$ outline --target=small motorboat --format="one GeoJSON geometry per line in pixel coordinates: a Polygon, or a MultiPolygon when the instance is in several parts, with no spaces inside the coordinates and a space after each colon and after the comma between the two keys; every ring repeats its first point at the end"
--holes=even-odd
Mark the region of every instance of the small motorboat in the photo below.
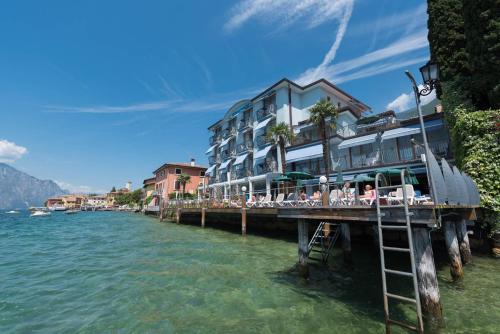
{"type": "Polygon", "coordinates": [[[37,217],[48,216],[52,214],[50,212],[37,210],[38,211],[34,211],[30,216],[33,217],[37,217]]]}
{"type": "Polygon", "coordinates": [[[14,210],[10,210],[12,211],[8,211],[5,213],[10,214],[18,214],[21,212],[14,210]]]}
{"type": "Polygon", "coordinates": [[[65,214],[75,214],[79,212],[79,210],[72,209],[70,210],[65,211],[65,214]]]}

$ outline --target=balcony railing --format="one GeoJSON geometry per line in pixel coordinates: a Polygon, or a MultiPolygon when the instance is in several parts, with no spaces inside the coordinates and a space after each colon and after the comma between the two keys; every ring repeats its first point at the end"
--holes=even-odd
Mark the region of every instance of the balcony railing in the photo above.
{"type": "Polygon", "coordinates": [[[275,104],[271,104],[266,107],[262,108],[257,111],[257,120],[260,121],[270,116],[275,116],[276,114],[276,106],[275,104]]]}
{"type": "Polygon", "coordinates": [[[247,141],[249,142],[242,143],[237,146],[237,152],[238,154],[251,151],[253,150],[253,143],[251,141],[247,141]]]}
{"type": "Polygon", "coordinates": [[[399,127],[399,121],[393,118],[389,119],[382,119],[376,122],[368,124],[349,124],[341,127],[337,127],[337,134],[345,138],[363,134],[368,133],[372,133],[378,131],[383,131],[394,128],[399,127]]]}
{"type": "Polygon", "coordinates": [[[278,171],[277,163],[275,161],[271,161],[262,164],[258,164],[256,167],[256,175],[266,174],[267,173],[272,172],[277,173],[278,171]]]}
{"type": "Polygon", "coordinates": [[[271,143],[269,139],[264,135],[263,135],[256,137],[256,141],[257,147],[260,147],[269,145],[271,143]]]}
{"type": "Polygon", "coordinates": [[[224,130],[223,133],[223,138],[225,139],[236,134],[236,129],[235,127],[231,127],[229,128],[224,130]]]}
{"type": "Polygon", "coordinates": [[[210,145],[214,145],[220,143],[221,139],[221,136],[219,135],[214,135],[210,137],[209,140],[210,145]]]}
{"type": "Polygon", "coordinates": [[[241,179],[247,177],[253,176],[253,171],[250,169],[244,168],[240,168],[242,169],[237,169],[235,174],[237,178],[237,179],[241,179]]]}
{"type": "Polygon", "coordinates": [[[242,130],[253,127],[253,122],[251,118],[249,116],[248,118],[242,119],[239,124],[239,130],[242,130]]]}
{"type": "Polygon", "coordinates": [[[225,160],[231,157],[237,156],[236,155],[236,150],[234,149],[229,149],[227,150],[223,150],[225,151],[221,152],[221,160],[225,160]]]}
{"type": "Polygon", "coordinates": [[[211,156],[208,158],[209,162],[210,165],[217,164],[219,164],[221,161],[220,155],[216,155],[218,156],[211,156]]]}

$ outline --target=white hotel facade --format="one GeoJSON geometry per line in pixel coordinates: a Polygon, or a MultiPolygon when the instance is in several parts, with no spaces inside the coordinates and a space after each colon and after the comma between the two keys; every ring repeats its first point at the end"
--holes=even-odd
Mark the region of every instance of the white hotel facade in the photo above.
{"type": "MultiPolygon", "coordinates": [[[[294,141],[286,147],[287,171],[304,171],[317,176],[324,175],[321,141],[316,127],[309,123],[309,109],[322,99],[330,101],[340,110],[336,121],[336,131],[332,131],[330,139],[332,166],[343,171],[346,179],[352,174],[366,173],[382,166],[407,167],[414,168],[416,173],[421,172],[423,166],[419,155],[421,148],[413,144],[419,140],[420,132],[416,115],[410,115],[400,120],[393,111],[382,113],[375,117],[363,117],[371,108],[323,78],[303,87],[288,79],[282,79],[253,98],[239,101],[228,110],[223,118],[209,127],[210,135],[209,148],[206,152],[209,162],[209,167],[206,172],[209,179],[208,187],[212,196],[226,196],[236,193],[243,184],[250,193],[271,193],[274,178],[282,174],[279,147],[270,143],[266,139],[267,129],[274,124],[285,123],[291,127],[295,135],[294,141]]],[[[439,155],[448,155],[448,132],[443,130],[442,114],[431,112],[425,119],[431,149],[439,155]]]]}

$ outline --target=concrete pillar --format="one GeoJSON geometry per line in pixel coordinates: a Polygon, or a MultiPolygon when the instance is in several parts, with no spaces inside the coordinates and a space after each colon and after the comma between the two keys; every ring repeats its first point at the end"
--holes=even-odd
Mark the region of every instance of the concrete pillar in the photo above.
{"type": "Polygon", "coordinates": [[[425,321],[430,324],[435,324],[438,326],[443,323],[442,304],[441,306],[440,295],[436,271],[430,235],[428,228],[424,227],[416,227],[412,229],[416,268],[419,294],[425,321]]]}
{"type": "Polygon", "coordinates": [[[471,263],[472,261],[472,256],[470,247],[469,238],[467,232],[466,221],[467,220],[463,219],[461,221],[456,223],[456,230],[459,246],[459,248],[463,264],[465,265],[471,263]]]}
{"type": "Polygon", "coordinates": [[[350,227],[348,223],[341,223],[340,226],[341,230],[342,246],[344,262],[345,265],[350,266],[351,266],[353,262],[352,259],[351,236],[350,238],[350,227]]]}
{"type": "Polygon", "coordinates": [[[247,225],[247,210],[246,208],[242,208],[241,211],[241,223],[242,235],[244,236],[246,235],[247,225]]]}
{"type": "Polygon", "coordinates": [[[249,181],[249,195],[250,201],[253,197],[253,183],[250,179],[249,181]]]}
{"type": "Polygon", "coordinates": [[[299,264],[298,262],[299,268],[299,276],[306,279],[309,277],[308,257],[309,255],[308,244],[309,246],[308,229],[308,224],[305,219],[298,219],[298,246],[299,264]]]}
{"type": "Polygon", "coordinates": [[[206,212],[206,208],[202,207],[204,208],[201,208],[201,227],[204,228],[205,226],[206,212]]]}
{"type": "Polygon", "coordinates": [[[180,224],[181,210],[180,208],[177,208],[176,213],[176,224],[180,224]]]}
{"type": "Polygon", "coordinates": [[[463,270],[461,261],[458,241],[454,221],[444,220],[443,223],[443,229],[447,251],[449,256],[450,262],[450,273],[454,281],[459,280],[463,278],[463,270]]]}
{"type": "Polygon", "coordinates": [[[269,176],[271,175],[267,175],[266,178],[266,195],[272,194],[271,193],[271,178],[269,176]]]}

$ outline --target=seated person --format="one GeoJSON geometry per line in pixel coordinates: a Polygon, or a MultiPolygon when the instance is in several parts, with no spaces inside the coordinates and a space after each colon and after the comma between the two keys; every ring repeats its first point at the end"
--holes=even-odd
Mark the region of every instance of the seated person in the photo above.
{"type": "Polygon", "coordinates": [[[364,192],[364,194],[359,197],[361,198],[372,199],[376,197],[376,194],[371,185],[365,185],[364,192]]]}
{"type": "Polygon", "coordinates": [[[346,198],[348,198],[350,195],[351,194],[350,189],[350,182],[346,181],[348,182],[345,182],[341,190],[342,190],[343,196],[346,198]]]}
{"type": "Polygon", "coordinates": [[[314,192],[312,198],[312,199],[316,200],[320,200],[321,198],[321,192],[318,190],[314,192]]]}
{"type": "Polygon", "coordinates": [[[302,200],[307,200],[307,195],[304,190],[301,190],[299,195],[299,199],[302,200]]]}

